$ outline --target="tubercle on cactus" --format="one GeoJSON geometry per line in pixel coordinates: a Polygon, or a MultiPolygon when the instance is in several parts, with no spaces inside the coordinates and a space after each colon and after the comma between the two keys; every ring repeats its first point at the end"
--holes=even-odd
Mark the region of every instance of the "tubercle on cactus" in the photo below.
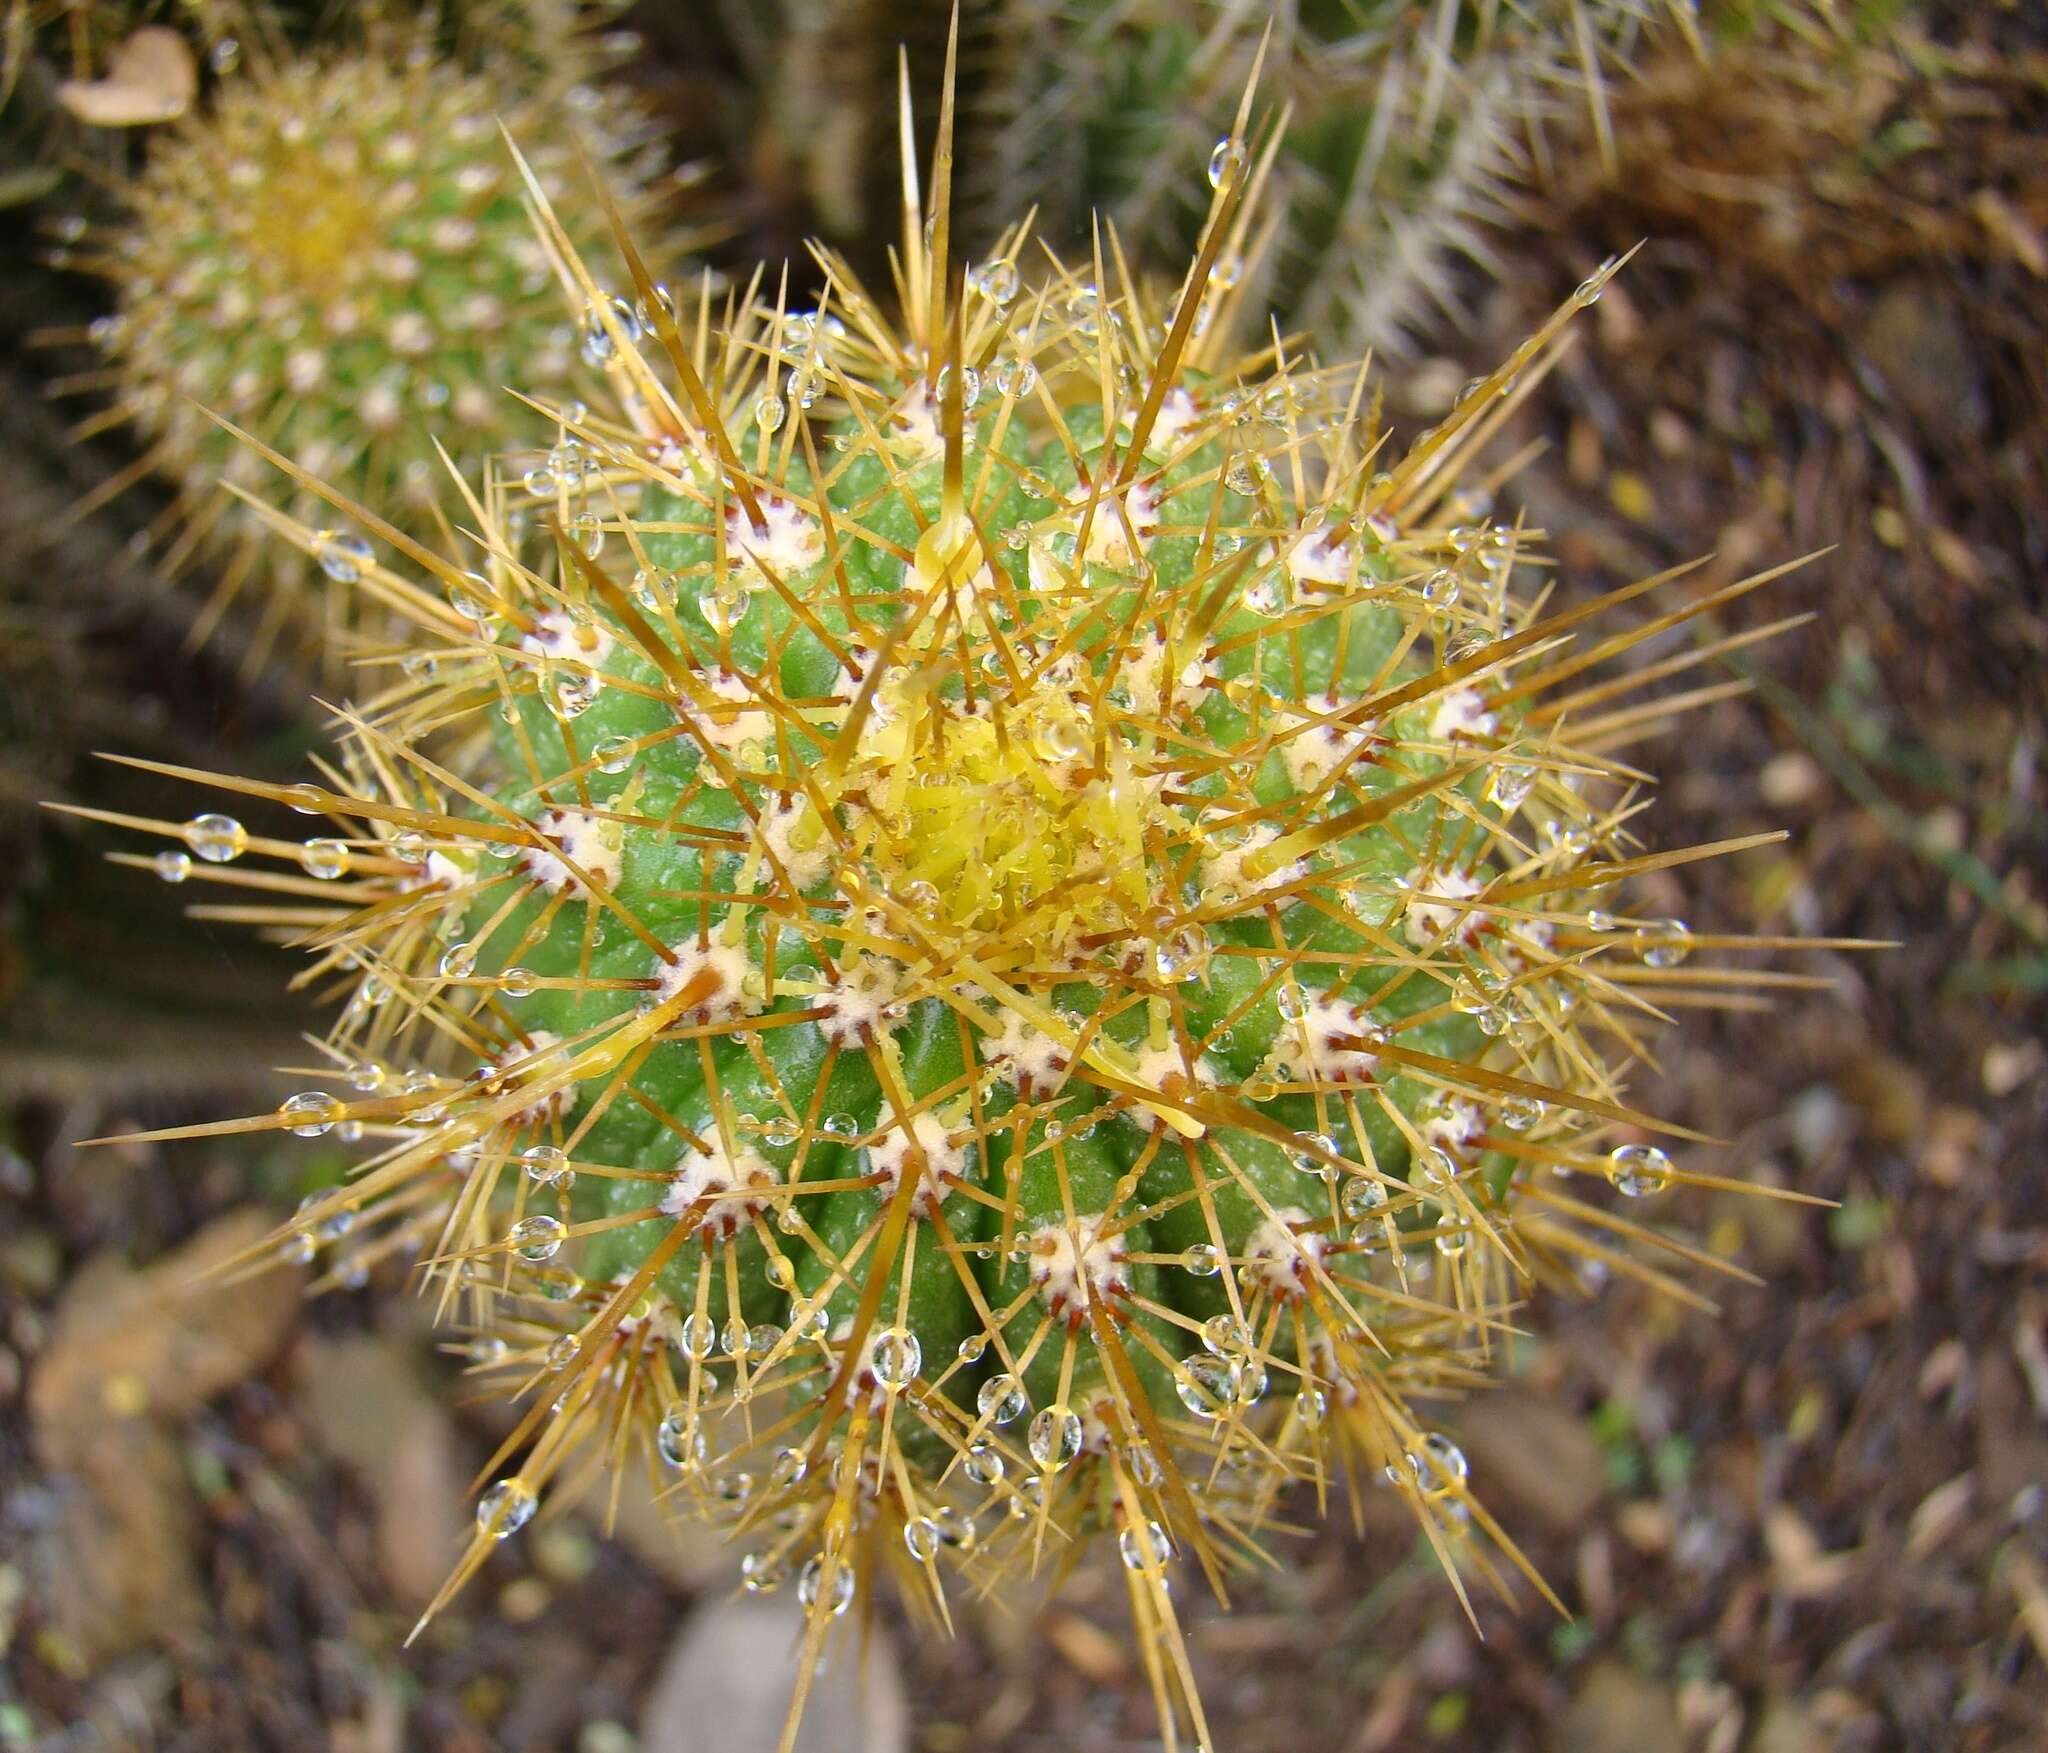
{"type": "MultiPolygon", "coordinates": [[[[1666,579],[1553,612],[1514,588],[1541,532],[1488,520],[1487,481],[1459,485],[1611,266],[1391,467],[1359,372],[1321,369],[1284,343],[1232,358],[1215,263],[1254,233],[1249,95],[1212,161],[1213,202],[1195,263],[1163,302],[1131,278],[1112,232],[1089,263],[1023,286],[1024,225],[969,274],[950,267],[951,101],[924,198],[906,130],[901,332],[829,252],[816,312],[746,293],[677,310],[622,239],[632,299],[595,282],[545,200],[535,206],[612,365],[614,411],[565,410],[544,498],[457,483],[477,565],[449,563],[265,446],[258,449],[417,567],[364,560],[364,584],[416,613],[421,664],[344,722],[342,753],[296,788],[155,768],[318,817],[308,841],[254,838],[230,815],[121,823],[171,838],[159,873],[221,882],[246,900],[201,911],[299,935],[350,998],[323,1050],[356,1099],[308,1089],[273,1114],[150,1136],[279,1129],[366,1144],[350,1180],[309,1200],[280,1242],[302,1256],[338,1241],[337,1274],[413,1251],[477,1373],[529,1400],[438,1608],[537,1509],[630,1462],[666,1478],[669,1502],[746,1537],[749,1587],[798,1580],[809,1674],[835,1620],[889,1572],[938,1618],[949,1573],[980,1589],[1113,1534],[1165,1733],[1210,1742],[1167,1572],[1185,1554],[1217,1588],[1278,1524],[1284,1491],[1388,1478],[1454,1579],[1534,1573],[1471,1491],[1463,1456],[1410,1407],[1476,1385],[1519,1298],[1597,1262],[1695,1296],[1629,1247],[1714,1269],[1721,1263],[1609,1205],[1719,1178],[1678,1166],[1657,1139],[1698,1139],[1625,1104],[1624,1074],[1671,1007],[1747,1003],[1751,973],[1680,966],[1691,952],[1772,945],[1611,910],[1627,878],[1775,837],[1644,854],[1631,841],[1645,779],[1620,753],[1688,701],[1616,705],[1627,684],[1587,672],[1779,575],[1760,573],[1583,644],[1600,619],[1666,579]]],[[[1652,665],[1659,679],[1711,660],[1725,640],[1652,665]]]]}

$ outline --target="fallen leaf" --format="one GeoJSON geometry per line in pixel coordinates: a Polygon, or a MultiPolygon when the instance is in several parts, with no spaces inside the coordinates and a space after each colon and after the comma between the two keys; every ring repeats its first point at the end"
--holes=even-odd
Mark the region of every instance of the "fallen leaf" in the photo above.
{"type": "Polygon", "coordinates": [[[131,127],[161,123],[185,114],[197,93],[197,66],[190,47],[176,30],[150,25],[136,31],[112,52],[104,78],[92,81],[67,80],[57,86],[57,99],[75,118],[93,127],[131,127]]]}

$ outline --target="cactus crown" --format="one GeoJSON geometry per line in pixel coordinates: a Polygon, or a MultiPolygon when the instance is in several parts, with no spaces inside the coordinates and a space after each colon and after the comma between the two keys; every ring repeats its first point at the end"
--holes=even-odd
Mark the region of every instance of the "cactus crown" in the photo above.
{"type": "MultiPolygon", "coordinates": [[[[530,1397],[450,1592],[552,1492],[617,1459],[655,1468],[677,1508],[731,1522],[749,1542],[749,1586],[796,1577],[817,1651],[835,1618],[885,1571],[942,1613],[948,1571],[981,1585],[1113,1535],[1162,1711],[1206,1739],[1166,1570],[1183,1553],[1219,1583],[1296,1483],[1386,1475],[1454,1569],[1520,1559],[1468,1489],[1463,1459],[1410,1405],[1473,1381],[1512,1302],[1639,1231],[1611,1206],[1684,1179],[1620,1089],[1650,1024],[1692,941],[1682,925],[1603,911],[1632,872],[1708,853],[1634,854],[1638,775],[1615,756],[1655,716],[1584,673],[1634,639],[1579,630],[1656,580],[1556,613],[1517,589],[1535,531],[1489,520],[1486,483],[1458,484],[1605,273],[1396,461],[1357,371],[1324,370],[1283,344],[1232,357],[1219,259],[1250,246],[1249,96],[1209,166],[1213,199],[1195,262],[1166,297],[1131,278],[1116,247],[1023,284],[1024,228],[966,275],[949,272],[950,103],[925,201],[907,144],[899,330],[829,253],[819,309],[704,294],[679,313],[626,246],[632,298],[597,285],[535,185],[547,246],[585,299],[585,345],[612,369],[611,411],[556,410],[562,441],[537,480],[461,489],[476,564],[458,568],[271,450],[264,453],[398,552],[360,563],[365,584],[416,615],[420,662],[349,723],[344,761],[304,787],[224,782],[327,820],[304,845],[199,816],[159,868],[285,891],[244,915],[298,928],[355,990],[328,1049],[358,1100],[309,1090],[255,1122],[372,1146],[355,1176],[302,1211],[287,1245],[306,1254],[347,1231],[354,1266],[420,1247],[480,1371],[530,1397]],[[302,873],[244,878],[246,853],[296,860],[302,873]]],[[[1761,582],[1749,579],[1668,612],[1664,626],[1761,582]]]]}

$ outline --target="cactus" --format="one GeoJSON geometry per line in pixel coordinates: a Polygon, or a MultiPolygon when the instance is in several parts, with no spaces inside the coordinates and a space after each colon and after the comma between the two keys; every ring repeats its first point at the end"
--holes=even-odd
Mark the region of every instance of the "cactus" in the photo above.
{"type": "MultiPolygon", "coordinates": [[[[489,475],[450,517],[476,534],[468,563],[452,562],[261,443],[252,447],[381,543],[350,548],[364,587],[416,617],[414,684],[347,718],[344,756],[293,788],[158,768],[301,812],[306,838],[258,835],[222,811],[157,823],[160,874],[242,891],[223,913],[299,932],[351,997],[326,1046],[334,1077],[226,1130],[274,1128],[360,1143],[365,1160],[285,1227],[281,1245],[342,1275],[418,1251],[475,1372],[528,1401],[438,1608],[537,1507],[624,1463],[666,1480],[671,1505],[734,1529],[751,1589],[795,1582],[814,1659],[838,1618],[888,1576],[939,1614],[949,1575],[976,1589],[1112,1540],[1161,1713],[1208,1741],[1169,1574],[1183,1559],[1214,1579],[1271,1536],[1289,1487],[1389,1479],[1452,1570],[1499,1579],[1489,1545],[1530,1573],[1419,1404],[1479,1382],[1512,1302],[1655,1239],[1626,1214],[1675,1182],[1719,1183],[1668,1154],[1685,1132],[1627,1106],[1622,1087],[1667,994],[1707,1003],[1744,976],[1688,967],[1688,929],[1627,911],[1627,879],[1746,843],[1642,854],[1632,841],[1642,775],[1616,755],[1666,710],[1589,671],[1775,574],[1675,604],[1641,628],[1600,626],[1659,579],[1561,610],[1524,591],[1536,532],[1493,516],[1473,465],[1612,265],[1396,460],[1361,376],[1276,349],[1238,357],[1218,261],[1254,250],[1248,95],[1210,162],[1211,200],[1194,263],[1164,298],[1095,261],[1022,289],[1023,225],[966,273],[951,271],[951,106],[924,200],[906,142],[901,329],[830,251],[818,310],[702,295],[678,312],[629,248],[623,289],[591,278],[566,223],[529,183],[613,381],[607,411],[556,409],[562,435],[539,491],[489,475]],[[420,738],[488,727],[457,769],[420,738]]],[[[303,553],[335,538],[280,515],[303,553]]]]}
{"type": "MultiPolygon", "coordinates": [[[[147,447],[136,469],[108,484],[111,492],[151,470],[176,488],[174,505],[154,529],[168,577],[208,562],[218,579],[194,634],[201,638],[245,584],[257,579],[269,590],[252,664],[275,642],[326,658],[330,677],[348,653],[348,635],[379,635],[385,609],[356,585],[348,542],[339,540],[309,564],[267,540],[260,517],[232,497],[261,473],[209,416],[222,413],[382,506],[409,530],[434,540],[440,446],[467,465],[544,437],[547,427],[501,391],[507,381],[558,394],[585,369],[547,251],[536,241],[499,142],[500,122],[526,145],[543,189],[562,189],[584,150],[620,177],[630,211],[647,216],[653,160],[629,119],[594,87],[527,68],[523,50],[494,38],[474,69],[439,59],[425,28],[372,31],[362,47],[263,62],[221,85],[212,104],[156,137],[117,228],[67,239],[68,258],[112,281],[117,309],[91,326],[106,368],[73,386],[108,389],[112,406],[88,426],[130,422],[147,447]]],[[[599,256],[603,233],[580,219],[571,227],[576,247],[599,256]]],[[[561,35],[552,26],[526,47],[537,53],[561,35]]],[[[567,66],[590,70],[589,52],[567,66]]]]}
{"type": "Polygon", "coordinates": [[[985,194],[1038,203],[1054,243],[1085,242],[1092,211],[1114,219],[1129,241],[1156,249],[1185,248],[1203,211],[1188,195],[1183,165],[1221,132],[1255,59],[1275,74],[1292,108],[1284,146],[1271,165],[1268,209],[1280,235],[1266,258],[1261,300],[1332,348],[1404,353],[1430,324],[1461,314],[1458,262],[1497,266],[1487,233],[1531,160],[1546,121],[1581,104],[1605,139],[1606,73],[1627,58],[1646,23],[1679,9],[1641,0],[1550,0],[1516,7],[1295,0],[1276,8],[1233,0],[1003,0],[985,26],[995,70],[981,111],[988,137],[985,194]]]}

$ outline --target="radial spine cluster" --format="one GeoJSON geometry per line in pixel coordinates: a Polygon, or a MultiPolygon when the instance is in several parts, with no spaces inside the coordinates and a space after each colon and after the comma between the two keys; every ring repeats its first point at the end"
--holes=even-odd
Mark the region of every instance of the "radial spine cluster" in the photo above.
{"type": "MultiPolygon", "coordinates": [[[[949,1576],[980,1590],[1107,1535],[1123,1556],[1140,1648],[1164,1714],[1206,1742],[1169,1574],[1185,1560],[1222,1588],[1299,1486],[1397,1490],[1457,1577],[1522,1564],[1419,1403],[1473,1385],[1530,1285],[1631,1263],[1632,1204],[1681,1179],[1668,1128],[1625,1105],[1622,1082],[1672,997],[1707,1003],[1742,975],[1681,965],[1704,938],[1626,909],[1626,878],[1728,848],[1644,854],[1631,842],[1641,779],[1622,753],[1666,716],[1596,666],[1763,580],[1722,587],[1627,629],[1598,620],[1660,580],[1560,612],[1530,594],[1537,532],[1496,517],[1474,463],[1609,270],[1397,459],[1358,369],[1326,369],[1280,345],[1236,357],[1217,261],[1252,248],[1248,101],[1210,161],[1211,206],[1193,265],[1162,295],[1133,280],[1111,234],[1092,262],[1019,272],[1039,251],[1020,227],[964,273],[950,270],[950,112],[925,198],[908,147],[896,322],[829,252],[819,308],[706,292],[678,308],[627,249],[631,284],[601,287],[552,210],[543,235],[579,281],[586,345],[610,367],[610,407],[555,410],[560,436],[544,477],[460,487],[469,563],[456,566],[298,468],[292,478],[369,531],[363,583],[416,615],[415,664],[348,721],[345,754],[305,786],[218,783],[314,817],[305,840],[257,838],[224,813],[161,824],[160,875],[243,885],[249,904],[213,911],[299,932],[352,995],[328,1042],[330,1083],[245,1123],[360,1143],[359,1170],[299,1213],[284,1245],[344,1276],[419,1255],[476,1371],[524,1400],[450,1593],[537,1507],[617,1464],[650,1469],[675,1509],[734,1529],[752,1589],[791,1583],[809,1610],[811,1646],[885,1573],[943,1615],[949,1576]]],[[[1669,677],[1719,649],[1707,643],[1655,667],[1669,677]]]]}

